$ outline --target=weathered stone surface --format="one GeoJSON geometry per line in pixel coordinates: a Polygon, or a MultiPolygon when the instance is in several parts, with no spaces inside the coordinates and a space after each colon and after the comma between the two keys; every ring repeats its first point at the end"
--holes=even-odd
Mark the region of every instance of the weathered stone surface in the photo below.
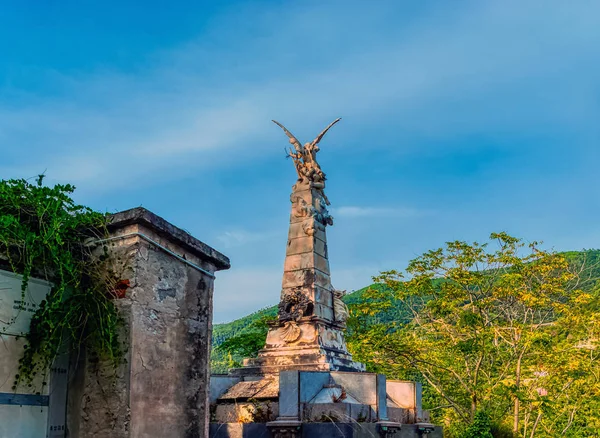
{"type": "Polygon", "coordinates": [[[306,253],[314,253],[326,258],[328,257],[326,244],[323,240],[316,239],[312,236],[307,236],[303,234],[303,235],[299,237],[289,238],[286,250],[286,255],[290,255],[306,253]]]}
{"type": "Polygon", "coordinates": [[[215,403],[218,399],[222,395],[229,390],[232,386],[241,381],[241,378],[236,376],[222,375],[212,375],[210,379],[210,398],[209,400],[211,404],[215,403]]]}
{"type": "Polygon", "coordinates": [[[415,419],[412,410],[402,408],[392,407],[388,405],[387,412],[388,410],[388,417],[390,421],[396,422],[404,424],[411,424],[415,423],[415,419]]]}
{"type": "Polygon", "coordinates": [[[279,390],[279,383],[277,378],[271,377],[258,380],[248,381],[243,381],[235,384],[219,397],[219,401],[228,401],[250,399],[266,399],[277,398],[279,390]]]}
{"type": "Polygon", "coordinates": [[[333,308],[333,295],[332,291],[316,285],[314,287],[314,299],[316,303],[319,303],[327,306],[333,308]]]}
{"type": "Polygon", "coordinates": [[[315,270],[297,270],[284,272],[283,279],[283,288],[303,287],[306,286],[311,287],[314,285],[331,290],[332,288],[331,281],[329,275],[318,270],[314,269],[315,270]]]}
{"type": "MultiPolygon", "coordinates": [[[[358,423],[354,422],[342,423],[337,423],[328,422],[324,423],[305,423],[300,426],[297,436],[299,438],[369,438],[382,437],[377,423],[358,423]]],[[[214,423],[210,424],[211,438],[274,438],[267,424],[250,423],[252,424],[232,423],[225,424],[214,423]]],[[[400,429],[394,434],[389,436],[396,438],[423,438],[424,436],[418,432],[416,425],[402,425],[400,429]]],[[[435,427],[433,432],[429,433],[428,438],[442,438],[442,427],[435,427]]]]}
{"type": "Polygon", "coordinates": [[[166,238],[182,248],[196,255],[213,263],[217,270],[225,270],[230,268],[230,262],[229,258],[197,239],[185,231],[173,225],[164,219],[146,209],[141,207],[137,207],[111,215],[110,220],[109,229],[113,234],[123,229],[128,225],[137,224],[141,225],[146,228],[153,230],[153,233],[166,238]]]}
{"type": "Polygon", "coordinates": [[[387,394],[391,401],[398,407],[409,409],[413,409],[417,407],[416,401],[417,391],[416,382],[408,381],[401,381],[387,380],[387,394]]]}
{"type": "Polygon", "coordinates": [[[230,266],[227,258],[144,209],[135,209],[115,216],[110,229],[115,239],[108,243],[109,251],[124,251],[131,255],[130,265],[127,271],[131,286],[124,298],[115,302],[126,322],[121,338],[124,343],[125,361],[116,371],[107,364],[96,363],[81,355],[72,368],[76,376],[70,389],[69,424],[70,436],[102,438],[159,437],[208,437],[208,375],[212,321],[213,273],[218,269],[230,266]]]}
{"type": "Polygon", "coordinates": [[[343,387],[362,403],[377,408],[377,402],[376,383],[377,375],[372,373],[363,373],[359,374],[346,372],[331,372],[331,378],[332,382],[343,387]]]}
{"type": "Polygon", "coordinates": [[[316,308],[315,314],[326,320],[333,321],[334,319],[333,309],[329,306],[328,306],[318,303],[315,304],[315,310],[316,308]]]}
{"type": "Polygon", "coordinates": [[[213,415],[213,421],[221,423],[264,423],[270,421],[274,421],[279,415],[279,404],[275,401],[261,401],[254,400],[245,402],[226,403],[222,402],[216,405],[213,415]]]}
{"type": "Polygon", "coordinates": [[[310,402],[323,388],[326,385],[330,383],[330,377],[329,373],[315,372],[302,372],[300,375],[300,383],[299,381],[300,388],[299,401],[304,404],[310,402]]]}

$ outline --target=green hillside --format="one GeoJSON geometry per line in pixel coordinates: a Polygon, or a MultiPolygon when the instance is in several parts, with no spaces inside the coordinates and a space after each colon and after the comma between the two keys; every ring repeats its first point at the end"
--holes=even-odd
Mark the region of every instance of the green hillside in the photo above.
{"type": "MultiPolygon", "coordinates": [[[[223,373],[233,366],[239,366],[243,358],[238,354],[231,355],[224,351],[220,351],[217,347],[233,337],[243,336],[238,340],[242,341],[246,338],[251,341],[265,336],[267,328],[265,321],[271,318],[275,318],[277,314],[277,305],[259,310],[258,311],[228,323],[214,324],[213,329],[213,337],[212,341],[213,349],[211,357],[213,373],[223,373]]],[[[600,250],[583,250],[581,251],[570,251],[562,253],[573,267],[585,265],[592,268],[583,271],[579,280],[581,290],[590,290],[600,278],[600,250]]],[[[403,321],[408,317],[399,305],[392,305],[387,311],[374,318],[367,319],[367,324],[383,324],[393,321],[403,321]]],[[[364,301],[365,292],[371,288],[379,289],[384,286],[378,284],[374,284],[349,293],[344,297],[344,301],[350,306],[364,301]]],[[[390,295],[389,300],[394,303],[394,298],[390,295]]]]}

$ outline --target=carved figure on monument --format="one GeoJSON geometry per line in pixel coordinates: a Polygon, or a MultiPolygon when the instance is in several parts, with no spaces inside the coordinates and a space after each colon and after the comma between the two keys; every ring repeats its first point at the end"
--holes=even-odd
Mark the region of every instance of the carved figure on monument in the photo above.
{"type": "Polygon", "coordinates": [[[281,331],[281,338],[287,343],[291,343],[299,339],[301,335],[301,330],[295,321],[286,321],[281,331]]]}
{"type": "Polygon", "coordinates": [[[294,215],[299,218],[304,217],[314,217],[318,214],[316,209],[311,205],[305,201],[302,197],[298,196],[294,198],[292,195],[292,199],[294,215]]]}
{"type": "Polygon", "coordinates": [[[308,236],[314,236],[314,235],[316,231],[316,224],[314,220],[309,220],[304,222],[302,226],[304,233],[308,236]]]}
{"type": "Polygon", "coordinates": [[[349,316],[349,311],[347,306],[342,300],[342,299],[346,292],[339,290],[334,290],[333,295],[333,303],[335,320],[342,323],[346,322],[349,316]]]}
{"type": "Polygon", "coordinates": [[[313,304],[307,295],[300,289],[295,289],[295,290],[284,295],[278,306],[279,312],[279,319],[281,322],[290,321],[298,321],[304,316],[310,316],[312,313],[313,304]]]}
{"type": "Polygon", "coordinates": [[[326,177],[319,164],[316,158],[319,149],[318,144],[329,129],[342,118],[338,118],[325,128],[313,141],[302,146],[295,136],[281,124],[273,119],[274,123],[281,127],[289,138],[290,143],[294,146],[294,149],[290,148],[288,155],[293,159],[298,175],[298,182],[308,182],[310,187],[318,190],[322,192],[325,186],[326,177]]]}
{"type": "Polygon", "coordinates": [[[329,213],[328,208],[327,210],[328,201],[325,197],[323,192],[322,196],[318,197],[316,200],[317,207],[316,210],[318,213],[317,220],[324,225],[333,225],[333,217],[329,213]]]}

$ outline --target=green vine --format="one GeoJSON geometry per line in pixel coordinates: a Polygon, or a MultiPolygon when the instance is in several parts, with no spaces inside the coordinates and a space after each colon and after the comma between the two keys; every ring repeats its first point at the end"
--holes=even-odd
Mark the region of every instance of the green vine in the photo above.
{"type": "Polygon", "coordinates": [[[92,254],[90,243],[106,236],[107,216],[75,203],[70,197],[75,187],[68,185],[43,186],[43,174],[33,184],[25,180],[0,180],[0,263],[14,272],[23,276],[21,293],[24,299],[30,277],[42,278],[52,283],[52,289],[35,313],[32,318],[26,344],[13,390],[22,382],[31,385],[35,377],[44,375],[57,355],[66,351],[84,348],[93,355],[112,360],[116,365],[122,356],[118,336],[120,319],[116,308],[111,299],[114,277],[101,266],[109,257],[105,247],[101,256],[92,254]]]}

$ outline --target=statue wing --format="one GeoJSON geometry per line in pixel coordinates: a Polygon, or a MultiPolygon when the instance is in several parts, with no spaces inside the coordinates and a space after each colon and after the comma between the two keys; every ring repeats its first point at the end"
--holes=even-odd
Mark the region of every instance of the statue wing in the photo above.
{"type": "Polygon", "coordinates": [[[303,148],[301,144],[293,134],[281,124],[278,122],[274,120],[272,120],[273,122],[283,129],[283,130],[290,139],[291,142],[295,147],[298,152],[302,151],[303,148]]]}
{"type": "Polygon", "coordinates": [[[335,120],[324,129],[315,139],[312,143],[314,145],[319,143],[322,138],[327,132],[331,127],[341,120],[341,118],[339,118],[335,120]]]}

